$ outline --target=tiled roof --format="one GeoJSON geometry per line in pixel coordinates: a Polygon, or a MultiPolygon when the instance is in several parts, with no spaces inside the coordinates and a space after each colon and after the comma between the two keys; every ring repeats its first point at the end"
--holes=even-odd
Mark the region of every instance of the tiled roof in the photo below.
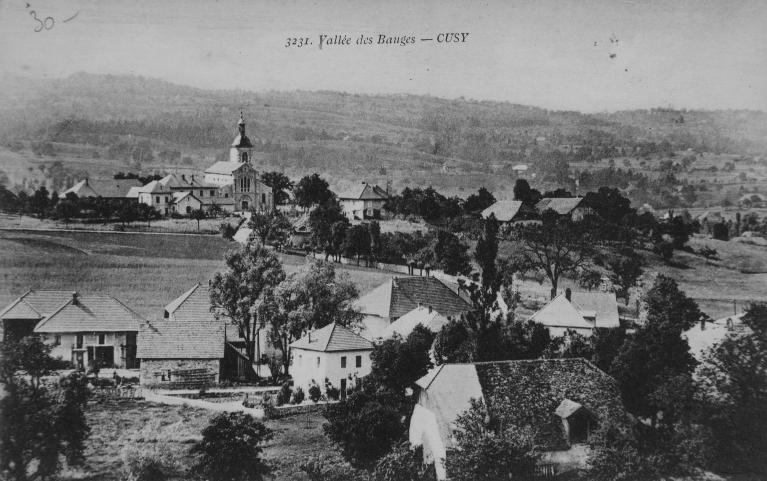
{"type": "Polygon", "coordinates": [[[290,348],[324,352],[343,351],[366,350],[372,350],[373,346],[371,342],[356,334],[347,328],[337,323],[332,323],[320,329],[315,330],[300,339],[290,344],[290,348]]]}
{"type": "Polygon", "coordinates": [[[376,185],[370,184],[364,182],[343,193],[338,195],[339,199],[360,200],[384,200],[388,199],[388,195],[385,190],[376,185]]]}
{"type": "Polygon", "coordinates": [[[446,317],[440,314],[437,310],[422,306],[420,306],[407,313],[392,323],[386,328],[382,337],[387,338],[391,337],[396,333],[405,338],[410,335],[419,324],[425,327],[434,333],[439,332],[449,321],[446,317]]]}
{"type": "Polygon", "coordinates": [[[591,329],[595,327],[594,324],[585,319],[583,313],[565,297],[565,294],[560,294],[531,316],[530,320],[543,325],[551,327],[559,327],[577,329],[591,329]]]}
{"type": "Polygon", "coordinates": [[[137,331],[142,320],[139,315],[111,296],[103,295],[78,295],[76,303],[70,293],[70,298],[65,304],[38,323],[33,332],[46,333],[83,332],[114,332],[137,331]]]}
{"type": "Polygon", "coordinates": [[[615,328],[620,327],[618,305],[615,293],[611,292],[571,292],[571,300],[581,312],[590,311],[596,313],[596,327],[601,328],[615,328]]]}
{"type": "Polygon", "coordinates": [[[399,318],[421,305],[426,306],[431,306],[444,316],[454,317],[471,310],[472,306],[444,283],[435,277],[395,277],[357,300],[354,306],[364,314],[373,315],[395,319],[399,318]]]}
{"type": "Polygon", "coordinates": [[[141,187],[131,187],[126,195],[127,198],[138,198],[139,193],[140,193],[143,186],[141,187]]]}
{"type": "Polygon", "coordinates": [[[193,288],[186,292],[166,306],[169,317],[149,322],[141,326],[137,342],[137,357],[141,359],[214,359],[223,358],[225,340],[224,321],[216,320],[212,312],[208,290],[197,283],[193,288]]]}
{"type": "Polygon", "coordinates": [[[482,211],[481,215],[484,218],[488,218],[493,213],[495,217],[499,222],[507,222],[512,221],[519,212],[523,205],[523,202],[511,200],[513,201],[499,201],[482,211]]]}
{"type": "Polygon", "coordinates": [[[569,214],[571,211],[579,206],[583,199],[582,197],[574,197],[570,198],[542,198],[536,205],[536,207],[541,213],[547,210],[554,210],[557,214],[564,215],[569,214]]]}
{"type": "Polygon", "coordinates": [[[220,161],[215,163],[205,170],[205,174],[225,174],[229,175],[246,164],[239,162],[224,161],[220,161]]]}
{"type": "Polygon", "coordinates": [[[94,197],[115,198],[126,197],[132,187],[141,187],[141,182],[137,179],[84,179],[60,194],[61,199],[71,192],[81,197],[94,197]]]}
{"type": "Polygon", "coordinates": [[[39,319],[50,314],[59,308],[72,298],[74,291],[54,290],[30,290],[6,307],[0,314],[0,318],[7,319],[39,319]],[[17,317],[19,316],[31,316],[29,317],[17,317]]]}

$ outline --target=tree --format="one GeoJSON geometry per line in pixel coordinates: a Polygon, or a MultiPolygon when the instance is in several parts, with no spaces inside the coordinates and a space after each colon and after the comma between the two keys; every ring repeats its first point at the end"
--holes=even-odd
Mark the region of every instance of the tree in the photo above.
{"type": "Polygon", "coordinates": [[[199,209],[194,209],[190,212],[189,217],[197,222],[197,229],[199,232],[200,226],[200,221],[206,218],[207,216],[206,212],[201,208],[199,209]]]}
{"type": "Polygon", "coordinates": [[[472,362],[474,357],[475,347],[472,335],[465,323],[459,320],[453,319],[440,330],[435,339],[434,347],[436,363],[439,365],[447,363],[472,362]]]}
{"type": "Polygon", "coordinates": [[[45,186],[41,186],[41,187],[37,189],[29,199],[29,206],[33,213],[37,214],[39,218],[44,218],[48,209],[50,205],[50,196],[48,191],[45,186]]]}
{"type": "Polygon", "coordinates": [[[256,307],[262,302],[264,293],[280,284],[286,276],[281,263],[275,253],[260,245],[250,243],[228,253],[225,257],[226,271],[216,273],[210,283],[210,296],[214,314],[217,319],[227,318],[238,328],[246,343],[246,356],[252,363],[256,361],[255,354],[255,335],[265,320],[256,317],[257,311],[256,307]]]}
{"type": "Polygon", "coordinates": [[[479,189],[477,193],[469,196],[464,205],[464,210],[467,212],[479,212],[494,204],[496,200],[492,193],[483,186],[479,189]]]}
{"type": "Polygon", "coordinates": [[[218,481],[261,480],[269,470],[261,458],[262,449],[261,445],[272,437],[272,431],[254,419],[251,415],[239,412],[231,412],[217,415],[211,420],[209,425],[202,431],[202,439],[193,446],[190,453],[199,456],[193,470],[202,474],[209,480],[218,481]]]}
{"type": "Polygon", "coordinates": [[[359,265],[361,256],[369,256],[371,244],[370,233],[366,226],[361,224],[354,225],[347,229],[343,247],[344,254],[348,257],[356,257],[358,267],[359,265]]]}
{"type": "Polygon", "coordinates": [[[83,459],[84,441],[90,432],[83,413],[88,395],[85,378],[79,373],[74,373],[60,380],[58,385],[40,382],[43,376],[50,374],[56,363],[49,355],[51,348],[36,337],[29,337],[19,340],[6,340],[0,344],[0,381],[3,385],[4,395],[0,401],[0,470],[13,480],[44,479],[51,477],[61,468],[61,456],[71,466],[79,464],[83,459]]]}
{"type": "Polygon", "coordinates": [[[274,200],[274,204],[277,205],[284,204],[289,198],[288,193],[287,192],[293,189],[294,184],[284,173],[276,171],[269,172],[265,172],[261,174],[261,180],[272,189],[274,200]]]}
{"type": "Polygon", "coordinates": [[[475,259],[481,271],[482,276],[481,281],[481,290],[480,294],[483,305],[491,307],[495,304],[501,283],[501,278],[498,274],[498,269],[496,264],[498,251],[498,239],[499,225],[494,215],[492,213],[483,223],[484,230],[482,235],[478,241],[475,250],[475,259]]]}
{"type": "Polygon", "coordinates": [[[429,329],[420,324],[404,339],[397,335],[376,345],[371,355],[372,367],[371,374],[379,384],[389,390],[396,396],[401,396],[403,401],[406,388],[413,387],[416,381],[428,373],[433,366],[429,355],[435,336],[429,329]]]}
{"type": "Polygon", "coordinates": [[[471,271],[470,259],[467,253],[469,247],[464,244],[451,232],[440,230],[437,236],[437,240],[434,246],[434,253],[436,261],[445,273],[450,275],[467,274],[471,271]]]}
{"type": "Polygon", "coordinates": [[[266,245],[268,241],[275,242],[281,244],[286,242],[292,228],[290,221],[281,213],[277,211],[266,213],[260,212],[253,209],[251,212],[251,216],[247,226],[252,229],[253,233],[260,241],[262,245],[266,245]]]}
{"type": "Polygon", "coordinates": [[[369,223],[368,222],[367,227],[369,232],[370,244],[370,255],[371,259],[374,264],[377,262],[380,255],[382,246],[382,242],[380,225],[377,221],[373,221],[369,223]]]}
{"type": "Polygon", "coordinates": [[[316,205],[325,204],[336,197],[329,189],[329,184],[316,173],[310,176],[306,176],[301,179],[295,187],[294,192],[297,203],[303,207],[309,207],[316,205]]]}
{"type": "Polygon", "coordinates": [[[406,441],[395,446],[393,450],[379,460],[375,467],[373,474],[373,480],[378,481],[436,481],[436,474],[433,463],[425,466],[423,456],[423,450],[422,446],[413,447],[406,441]]]}
{"type": "Polygon", "coordinates": [[[330,199],[325,202],[314,207],[309,214],[309,223],[311,227],[312,235],[312,242],[318,247],[323,249],[326,254],[326,261],[331,253],[338,254],[339,250],[335,250],[335,240],[333,226],[338,222],[344,222],[348,224],[348,220],[344,214],[338,202],[334,199],[330,199]]]}
{"type": "Polygon", "coordinates": [[[523,179],[517,179],[513,188],[514,196],[514,200],[521,201],[529,205],[535,205],[542,198],[539,191],[531,188],[527,180],[523,179]]]}
{"type": "Polygon", "coordinates": [[[66,198],[57,204],[55,210],[57,218],[64,220],[65,224],[68,224],[70,220],[78,215],[80,211],[78,197],[73,193],[69,193],[66,198]]]}
{"type": "Polygon", "coordinates": [[[457,428],[454,432],[455,440],[455,448],[448,450],[446,461],[446,468],[452,478],[481,481],[494,481],[502,479],[513,479],[531,477],[540,456],[533,446],[533,432],[513,427],[501,428],[490,416],[483,402],[472,399],[470,409],[458,416],[455,423],[457,428]]]}
{"type": "Polygon", "coordinates": [[[527,225],[514,230],[511,234],[511,239],[519,243],[521,254],[519,268],[523,270],[535,270],[542,271],[547,277],[551,284],[551,299],[557,295],[558,283],[561,277],[568,274],[573,275],[590,264],[594,253],[595,241],[588,230],[580,223],[571,221],[568,217],[560,217],[551,212],[543,213],[541,225],[527,225]]]}
{"type": "Polygon", "coordinates": [[[124,228],[126,223],[130,223],[134,221],[138,218],[137,213],[137,208],[135,204],[123,204],[117,212],[118,218],[124,228]]]}
{"type": "Polygon", "coordinates": [[[612,224],[617,225],[621,224],[624,218],[629,215],[635,214],[636,210],[631,207],[631,202],[628,198],[624,197],[619,189],[607,187],[600,187],[597,192],[590,192],[586,194],[583,201],[583,205],[591,209],[600,217],[604,220],[612,224]]]}
{"type": "MultiPolygon", "coordinates": [[[[151,220],[159,219],[160,215],[159,212],[153,207],[147,204],[140,203],[136,205],[137,211],[137,216],[139,219],[147,222],[147,225],[150,225],[151,220]]],[[[198,228],[199,231],[199,225],[198,228]]]]}
{"type": "Polygon", "coordinates": [[[631,247],[626,247],[617,254],[608,259],[608,266],[612,273],[611,279],[613,283],[617,287],[616,296],[624,298],[626,304],[628,302],[630,293],[629,289],[635,286],[643,273],[642,267],[643,263],[642,259],[631,247]]]}

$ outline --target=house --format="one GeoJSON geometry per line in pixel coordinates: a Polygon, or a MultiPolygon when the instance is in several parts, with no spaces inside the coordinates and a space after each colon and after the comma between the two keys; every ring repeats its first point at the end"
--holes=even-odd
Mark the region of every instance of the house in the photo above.
{"type": "Polygon", "coordinates": [[[138,202],[151,206],[162,215],[168,215],[172,210],[172,206],[174,202],[173,193],[169,186],[162,184],[158,179],[150,182],[138,189],[138,202]]]}
{"type": "Polygon", "coordinates": [[[386,328],[393,322],[420,306],[430,306],[444,317],[459,317],[472,309],[471,303],[442,281],[434,277],[394,277],[388,281],[362,296],[354,304],[355,308],[363,314],[361,334],[368,339],[375,340],[382,337],[386,328]]]}
{"type": "Polygon", "coordinates": [[[532,207],[520,201],[510,200],[512,201],[499,201],[495,203],[481,212],[481,216],[485,219],[489,218],[491,214],[495,216],[496,220],[502,223],[513,223],[521,221],[535,220],[538,216],[537,211],[532,207]]]}
{"type": "Polygon", "coordinates": [[[288,240],[288,245],[293,248],[300,249],[310,246],[311,244],[312,229],[309,220],[309,214],[303,214],[292,220],[292,229],[291,234],[288,240]]]}
{"type": "Polygon", "coordinates": [[[690,348],[690,353],[694,356],[697,361],[701,362],[711,348],[722,341],[729,333],[743,333],[751,331],[741,320],[745,313],[741,312],[740,314],[729,316],[711,321],[702,320],[693,327],[682,333],[682,337],[687,340],[690,348]]]}
{"type": "Polygon", "coordinates": [[[301,387],[306,393],[313,384],[319,386],[324,392],[327,386],[331,385],[341,390],[341,395],[345,396],[347,389],[355,386],[358,380],[371,372],[372,366],[370,355],[373,350],[373,344],[366,339],[337,323],[333,323],[310,332],[306,335],[290,344],[291,360],[291,372],[295,387],[301,387]]]}
{"type": "Polygon", "coordinates": [[[111,368],[133,369],[137,367],[136,351],[139,326],[144,320],[136,313],[115,298],[107,295],[82,295],[72,292],[67,301],[40,321],[34,328],[34,333],[41,334],[46,342],[52,345],[51,356],[70,361],[78,368],[93,366],[111,368]]]}
{"type": "Polygon", "coordinates": [[[431,306],[426,307],[420,304],[419,306],[396,320],[384,329],[381,337],[384,339],[392,338],[396,333],[403,338],[407,338],[419,324],[428,329],[435,334],[441,331],[442,328],[450,322],[448,318],[442,315],[435,309],[431,306]]]}
{"type": "Polygon", "coordinates": [[[547,327],[551,336],[556,337],[565,335],[568,330],[572,330],[584,336],[592,336],[594,328],[620,328],[620,323],[616,295],[612,292],[573,292],[568,288],[565,292],[557,296],[534,314],[530,319],[547,327]]]}
{"type": "Polygon", "coordinates": [[[125,199],[129,199],[129,193],[131,189],[141,187],[141,182],[137,179],[92,179],[86,178],[59,194],[59,199],[65,199],[68,194],[72,193],[76,195],[80,198],[94,197],[99,197],[116,200],[125,199]]]}
{"type": "Polygon", "coordinates": [[[4,308],[0,313],[0,321],[2,321],[2,340],[19,339],[33,334],[35,326],[42,320],[70,300],[73,295],[73,291],[59,290],[29,290],[4,308]]]}
{"type": "Polygon", "coordinates": [[[153,320],[142,325],[138,335],[138,345],[137,356],[140,360],[140,381],[142,385],[151,385],[169,387],[195,387],[219,381],[225,352],[225,331],[224,322],[216,319],[212,312],[208,290],[197,284],[186,292],[171,302],[165,307],[162,318],[153,320]]]}
{"type": "Polygon", "coordinates": [[[572,197],[570,198],[542,198],[536,205],[536,209],[542,214],[550,209],[561,216],[568,216],[574,221],[580,221],[593,210],[583,205],[583,197],[572,197]]]}
{"type": "Polygon", "coordinates": [[[388,192],[376,185],[363,182],[361,184],[338,196],[340,204],[345,215],[351,220],[379,219],[384,206],[389,197],[388,192]]]}
{"type": "Polygon", "coordinates": [[[534,442],[543,452],[542,463],[559,472],[585,466],[588,454],[587,443],[592,432],[602,423],[629,423],[616,381],[591,363],[581,358],[564,359],[518,360],[463,364],[444,364],[433,369],[416,383],[420,389],[409,427],[410,444],[423,446],[424,460],[428,465],[434,462],[438,480],[448,479],[445,462],[454,446],[457,417],[471,408],[471,399],[482,401],[488,410],[488,421],[492,424],[532,429],[535,434],[534,442]]]}
{"type": "Polygon", "coordinates": [[[233,211],[238,212],[246,212],[252,209],[260,211],[271,211],[274,207],[272,189],[259,180],[259,172],[252,166],[253,146],[245,131],[245,122],[241,115],[238,125],[239,134],[235,138],[230,148],[230,159],[226,161],[218,161],[204,171],[204,180],[206,184],[217,186],[222,193],[218,197],[233,198],[233,211]]]}

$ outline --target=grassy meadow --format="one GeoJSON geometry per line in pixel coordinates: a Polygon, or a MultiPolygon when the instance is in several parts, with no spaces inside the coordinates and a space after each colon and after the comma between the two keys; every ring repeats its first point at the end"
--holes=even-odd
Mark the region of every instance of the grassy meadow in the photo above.
{"type": "MultiPolygon", "coordinates": [[[[0,230],[0,306],[4,306],[29,289],[71,289],[85,292],[110,294],[118,298],[144,317],[151,318],[158,316],[165,305],[197,282],[206,284],[216,271],[223,270],[223,258],[227,250],[236,248],[237,244],[226,241],[219,236],[143,234],[131,233],[0,230]]],[[[339,266],[339,271],[349,276],[363,294],[388,279],[392,275],[373,269],[339,266]]],[[[307,262],[301,257],[284,255],[282,259],[287,272],[297,272],[307,262]]]]}

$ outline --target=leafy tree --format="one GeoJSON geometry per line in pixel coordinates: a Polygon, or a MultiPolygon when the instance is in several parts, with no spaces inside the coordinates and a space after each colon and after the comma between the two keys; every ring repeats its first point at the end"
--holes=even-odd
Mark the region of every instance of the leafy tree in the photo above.
{"type": "Polygon", "coordinates": [[[261,173],[261,180],[272,189],[274,198],[274,205],[284,204],[287,201],[289,197],[287,192],[293,189],[294,184],[284,173],[276,171],[272,171],[268,172],[261,173]]]}
{"type": "Polygon", "coordinates": [[[50,196],[48,191],[45,186],[42,186],[37,189],[29,199],[29,204],[31,211],[39,217],[44,218],[50,205],[50,196]]]}
{"type": "Polygon", "coordinates": [[[475,259],[480,268],[482,276],[481,281],[481,291],[479,295],[484,306],[491,307],[495,304],[501,283],[501,278],[498,273],[497,261],[498,247],[498,239],[499,225],[494,215],[493,213],[484,222],[484,229],[483,234],[478,241],[475,250],[475,259]]]}
{"type": "Polygon", "coordinates": [[[348,220],[345,219],[336,221],[332,224],[331,228],[329,244],[329,252],[334,255],[336,261],[340,261],[340,258],[349,226],[348,220]]]}
{"type": "Polygon", "coordinates": [[[358,267],[359,265],[361,256],[369,257],[371,245],[370,233],[368,229],[365,225],[359,224],[358,225],[354,225],[347,229],[343,247],[344,254],[349,257],[356,257],[358,267]]]}
{"type": "Polygon", "coordinates": [[[335,195],[330,191],[328,183],[316,173],[310,176],[306,176],[301,179],[295,187],[294,192],[297,203],[303,207],[309,207],[324,204],[335,198],[335,195]]]}
{"type": "Polygon", "coordinates": [[[527,180],[523,179],[517,179],[513,188],[514,196],[514,200],[521,201],[529,205],[535,205],[542,197],[539,191],[531,188],[527,180]]]}
{"type": "Polygon", "coordinates": [[[404,396],[405,389],[414,386],[416,381],[428,373],[433,366],[429,354],[435,335],[429,330],[420,324],[404,339],[397,335],[378,344],[371,355],[372,365],[372,375],[379,384],[389,390],[397,396],[404,396]]]}
{"type": "Polygon", "coordinates": [[[343,222],[348,223],[348,219],[345,216],[338,202],[334,199],[330,199],[312,209],[309,216],[309,222],[312,232],[312,241],[316,246],[321,248],[326,252],[326,261],[331,253],[337,254],[339,252],[335,248],[336,237],[334,235],[333,226],[338,222],[343,222]]]}
{"type": "Polygon", "coordinates": [[[459,320],[453,319],[440,330],[436,337],[434,346],[436,362],[438,365],[448,363],[472,362],[475,350],[474,340],[472,334],[465,323],[459,320]]]}
{"type": "Polygon", "coordinates": [[[381,252],[382,244],[380,224],[376,221],[373,221],[369,223],[368,222],[367,227],[369,232],[370,244],[370,255],[374,263],[378,261],[381,252]]]}
{"type": "Polygon", "coordinates": [[[521,258],[518,267],[522,270],[535,270],[543,272],[551,283],[551,298],[556,297],[559,279],[564,275],[572,275],[590,265],[594,253],[595,241],[583,224],[571,221],[568,217],[562,218],[551,213],[544,213],[541,225],[527,225],[515,230],[511,233],[511,238],[519,243],[521,258]]]}
{"type": "Polygon", "coordinates": [[[729,230],[726,223],[722,222],[718,222],[712,226],[712,236],[714,239],[726,241],[729,240],[729,230]]]}
{"type": "Polygon", "coordinates": [[[190,453],[199,456],[194,468],[195,472],[199,472],[211,481],[261,480],[268,471],[268,468],[261,458],[262,444],[272,437],[272,431],[256,420],[251,415],[239,412],[217,414],[202,432],[202,439],[193,446],[190,453]]]}
{"type": "Polygon", "coordinates": [[[228,253],[225,257],[226,271],[216,273],[210,283],[210,295],[213,312],[217,319],[227,318],[238,328],[246,343],[246,356],[251,362],[255,361],[255,336],[259,327],[265,320],[256,318],[256,308],[263,300],[264,293],[280,284],[286,276],[281,263],[276,254],[263,246],[250,243],[228,253]]]}
{"type": "MultiPolygon", "coordinates": [[[[137,214],[137,218],[141,220],[146,221],[149,226],[151,221],[152,220],[157,220],[160,216],[159,212],[153,207],[149,205],[142,203],[136,204],[137,214]]],[[[198,231],[199,229],[199,223],[198,225],[198,231]]]]}
{"type": "Polygon", "coordinates": [[[277,211],[269,213],[258,212],[255,209],[251,211],[251,217],[248,223],[248,227],[253,230],[253,234],[259,239],[262,245],[266,245],[268,241],[280,243],[285,243],[292,229],[290,221],[281,213],[277,211]]]}
{"type": "Polygon", "coordinates": [[[395,446],[392,451],[387,454],[378,461],[375,467],[372,478],[376,481],[436,481],[436,473],[433,464],[425,465],[423,458],[423,450],[422,446],[412,447],[406,441],[395,446]]]}
{"type": "Polygon", "coordinates": [[[455,447],[447,452],[446,468],[452,478],[482,481],[490,481],[531,477],[540,456],[534,449],[532,432],[512,427],[503,428],[496,423],[489,414],[483,402],[472,399],[470,409],[457,417],[454,435],[456,440],[455,447]]]}
{"type": "Polygon", "coordinates": [[[632,248],[626,247],[608,260],[608,267],[612,272],[612,282],[617,288],[616,293],[617,297],[623,297],[626,303],[628,303],[630,293],[629,289],[635,286],[643,273],[643,260],[632,248]]]}
{"type": "Polygon", "coordinates": [[[76,195],[72,193],[68,193],[66,198],[57,204],[55,210],[56,216],[64,221],[67,225],[71,219],[75,217],[80,213],[79,202],[76,195]],[[69,196],[75,197],[73,199],[69,196]]]}
{"type": "Polygon", "coordinates": [[[446,274],[452,275],[469,273],[471,269],[470,260],[467,253],[468,247],[464,244],[453,234],[444,230],[440,230],[437,236],[437,240],[434,246],[434,255],[438,264],[446,274]]]}
{"type": "Polygon", "coordinates": [[[467,199],[464,205],[464,210],[467,212],[479,212],[494,204],[496,200],[492,193],[484,187],[480,187],[479,191],[475,194],[470,195],[467,199]]]}
{"type": "Polygon", "coordinates": [[[614,360],[626,339],[626,335],[625,330],[619,328],[613,329],[603,329],[599,328],[594,330],[593,339],[594,353],[592,359],[595,365],[606,372],[610,372],[614,360]]]}
{"type": "Polygon", "coordinates": [[[617,225],[622,223],[623,219],[630,215],[635,214],[636,210],[631,207],[631,202],[628,198],[624,197],[619,189],[608,187],[600,187],[597,192],[590,192],[586,194],[583,201],[583,205],[594,210],[597,215],[611,224],[617,225]]]}
{"type": "Polygon", "coordinates": [[[199,232],[200,226],[200,221],[206,218],[207,216],[206,212],[201,208],[199,209],[195,209],[190,212],[189,217],[197,222],[197,229],[199,232]]]}
{"type": "Polygon", "coordinates": [[[123,204],[117,211],[117,216],[123,227],[128,223],[135,221],[138,217],[137,212],[137,208],[135,204],[123,204]]]}

